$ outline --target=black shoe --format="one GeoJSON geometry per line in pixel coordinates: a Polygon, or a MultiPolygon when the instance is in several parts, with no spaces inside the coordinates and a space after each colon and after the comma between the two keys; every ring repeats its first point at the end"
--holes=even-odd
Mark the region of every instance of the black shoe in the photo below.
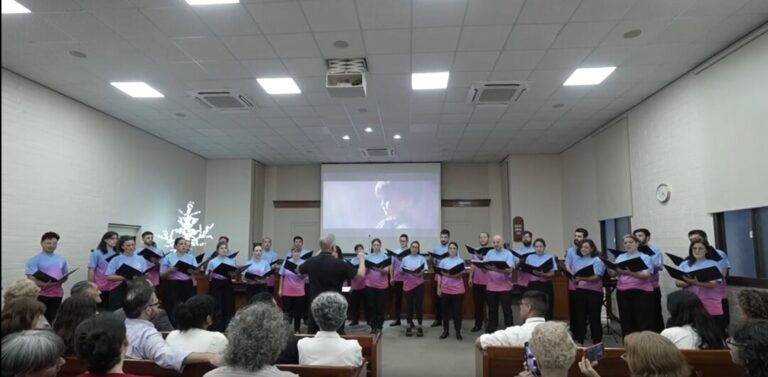
{"type": "Polygon", "coordinates": [[[477,332],[482,330],[482,326],[475,325],[470,331],[474,333],[475,332],[477,332]]]}
{"type": "Polygon", "coordinates": [[[390,327],[399,326],[401,325],[401,323],[398,319],[398,321],[394,321],[389,324],[390,327]]]}
{"type": "Polygon", "coordinates": [[[412,337],[413,333],[412,335],[412,327],[410,327],[406,329],[406,331],[405,335],[408,337],[412,337]]]}
{"type": "Polygon", "coordinates": [[[447,330],[445,331],[441,334],[439,338],[442,339],[444,339],[448,337],[449,336],[449,332],[447,330]]]}
{"type": "Polygon", "coordinates": [[[456,339],[460,341],[464,339],[463,338],[461,334],[462,333],[457,332],[456,337],[456,339]]]}
{"type": "Polygon", "coordinates": [[[422,328],[420,327],[417,328],[416,336],[419,337],[423,337],[424,334],[422,328]]]}
{"type": "Polygon", "coordinates": [[[440,321],[435,321],[429,326],[432,327],[438,327],[442,326],[442,322],[440,321]]]}

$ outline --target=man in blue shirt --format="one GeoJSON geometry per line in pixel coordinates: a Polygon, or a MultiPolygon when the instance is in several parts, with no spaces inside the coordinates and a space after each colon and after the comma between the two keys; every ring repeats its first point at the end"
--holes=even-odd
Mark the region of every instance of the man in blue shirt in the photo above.
{"type": "Polygon", "coordinates": [[[658,272],[663,269],[663,256],[659,247],[649,243],[651,238],[651,234],[649,230],[645,228],[638,228],[633,231],[633,233],[640,241],[640,247],[648,246],[655,255],[650,256],[654,267],[654,274],[650,277],[654,288],[654,306],[653,310],[654,320],[654,331],[660,333],[665,327],[662,312],[661,294],[659,284],[659,276],[658,272]]]}
{"type": "MultiPolygon", "coordinates": [[[[442,229],[440,233],[440,244],[433,248],[432,253],[441,256],[448,256],[448,245],[450,238],[450,231],[447,229],[442,229]]],[[[435,317],[435,321],[429,327],[437,327],[442,326],[442,315],[441,300],[437,293],[436,289],[432,291],[435,317]]],[[[438,265],[442,258],[435,258],[430,255],[429,259],[433,267],[438,265]]]]}
{"type": "Polygon", "coordinates": [[[46,309],[45,316],[49,323],[53,323],[63,298],[64,292],[62,285],[67,279],[62,277],[69,272],[67,262],[65,258],[59,254],[54,254],[60,237],[56,232],[45,232],[41,238],[41,252],[35,255],[26,262],[25,269],[25,275],[31,280],[41,289],[36,299],[46,305],[46,309]],[[41,275],[56,279],[56,281],[44,281],[37,278],[35,274],[41,275]]]}

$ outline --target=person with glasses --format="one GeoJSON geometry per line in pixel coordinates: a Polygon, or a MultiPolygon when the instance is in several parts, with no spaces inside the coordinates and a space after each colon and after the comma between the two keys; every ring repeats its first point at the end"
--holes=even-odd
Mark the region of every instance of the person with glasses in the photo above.
{"type": "Polygon", "coordinates": [[[184,349],[169,346],[154,326],[150,320],[154,317],[161,303],[150,284],[143,282],[139,284],[130,284],[124,303],[126,332],[126,336],[129,345],[126,355],[127,359],[152,360],[160,367],[174,370],[181,372],[185,364],[198,363],[210,363],[215,365],[219,363],[220,358],[217,354],[211,353],[190,352],[184,349]]]}
{"type": "Polygon", "coordinates": [[[490,346],[521,346],[531,339],[534,329],[545,322],[545,313],[548,308],[547,297],[545,293],[535,290],[524,292],[519,307],[519,315],[524,320],[524,324],[520,326],[514,326],[489,334],[485,334],[479,337],[476,342],[484,349],[490,346]]]}
{"type": "MultiPolygon", "coordinates": [[[[685,280],[675,280],[676,286],[692,293],[696,295],[699,299],[708,313],[721,325],[724,321],[724,314],[719,286],[722,279],[707,281],[700,281],[695,278],[682,277],[685,280]]],[[[689,247],[689,256],[677,268],[683,272],[692,272],[707,268],[713,267],[718,268],[718,264],[714,259],[715,252],[706,240],[699,240],[691,243],[689,247]]]]}
{"type": "MultiPolygon", "coordinates": [[[[627,335],[624,340],[625,353],[620,356],[627,364],[631,376],[678,377],[691,377],[691,370],[683,354],[669,339],[650,331],[642,331],[627,335]]],[[[578,364],[582,374],[587,377],[601,377],[593,368],[598,362],[591,362],[583,356],[578,364]]]]}
{"type": "Polygon", "coordinates": [[[728,339],[726,342],[730,350],[732,360],[735,364],[743,366],[746,371],[745,377],[768,377],[768,349],[768,320],[760,319],[748,321],[734,331],[733,337],[728,339]]]}

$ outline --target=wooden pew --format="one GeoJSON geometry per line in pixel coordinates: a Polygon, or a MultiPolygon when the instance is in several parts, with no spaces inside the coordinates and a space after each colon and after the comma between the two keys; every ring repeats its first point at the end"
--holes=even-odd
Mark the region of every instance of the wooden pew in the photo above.
{"type": "MultiPolygon", "coordinates": [[[[524,359],[523,354],[523,347],[488,347],[485,351],[476,345],[476,377],[499,377],[514,376],[523,370],[524,359]]],[[[692,370],[691,377],[707,377],[740,376],[744,374],[743,370],[740,366],[733,364],[728,350],[682,350],[692,370]]],[[[598,363],[595,369],[602,377],[626,377],[630,375],[626,362],[619,357],[624,353],[624,348],[606,348],[606,357],[598,363]]],[[[581,377],[582,375],[575,362],[569,371],[568,377],[581,377]]],[[[576,357],[578,362],[584,352],[579,349],[576,357]]]]}
{"type": "MultiPolygon", "coordinates": [[[[379,333],[374,335],[365,335],[361,334],[351,335],[343,335],[342,338],[347,339],[353,339],[358,341],[362,349],[362,355],[368,365],[368,375],[371,377],[382,377],[382,361],[381,334],[379,333]]],[[[313,336],[309,334],[297,334],[296,336],[300,338],[309,337],[313,336]]]]}
{"type": "MultiPolygon", "coordinates": [[[[137,360],[125,360],[123,369],[125,373],[158,377],[201,377],[206,373],[216,368],[208,364],[192,364],[188,365],[184,368],[183,373],[179,373],[174,370],[162,368],[156,365],[153,361],[137,360]]],[[[302,377],[366,377],[367,369],[367,364],[365,363],[361,366],[356,368],[350,367],[310,366],[288,365],[275,365],[278,369],[295,373],[302,377]]],[[[56,377],[74,377],[84,372],[85,367],[78,358],[71,357],[66,357],[66,362],[56,377]]]]}

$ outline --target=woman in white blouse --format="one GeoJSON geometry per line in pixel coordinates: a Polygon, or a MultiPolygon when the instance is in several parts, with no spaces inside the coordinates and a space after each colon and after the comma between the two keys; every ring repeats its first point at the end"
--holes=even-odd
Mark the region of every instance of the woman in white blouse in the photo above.
{"type": "Polygon", "coordinates": [[[725,346],[722,335],[714,319],[705,309],[698,297],[693,293],[681,290],[669,294],[667,298],[667,306],[671,316],[667,322],[667,328],[660,333],[673,342],[678,349],[723,349],[725,346]]]}
{"type": "Polygon", "coordinates": [[[215,301],[211,296],[205,295],[198,295],[191,298],[183,304],[177,305],[174,312],[176,322],[178,329],[171,332],[166,339],[167,343],[172,347],[193,352],[203,352],[222,353],[228,344],[228,340],[222,333],[214,331],[208,331],[207,328],[214,322],[212,317],[215,306],[215,301]]]}

